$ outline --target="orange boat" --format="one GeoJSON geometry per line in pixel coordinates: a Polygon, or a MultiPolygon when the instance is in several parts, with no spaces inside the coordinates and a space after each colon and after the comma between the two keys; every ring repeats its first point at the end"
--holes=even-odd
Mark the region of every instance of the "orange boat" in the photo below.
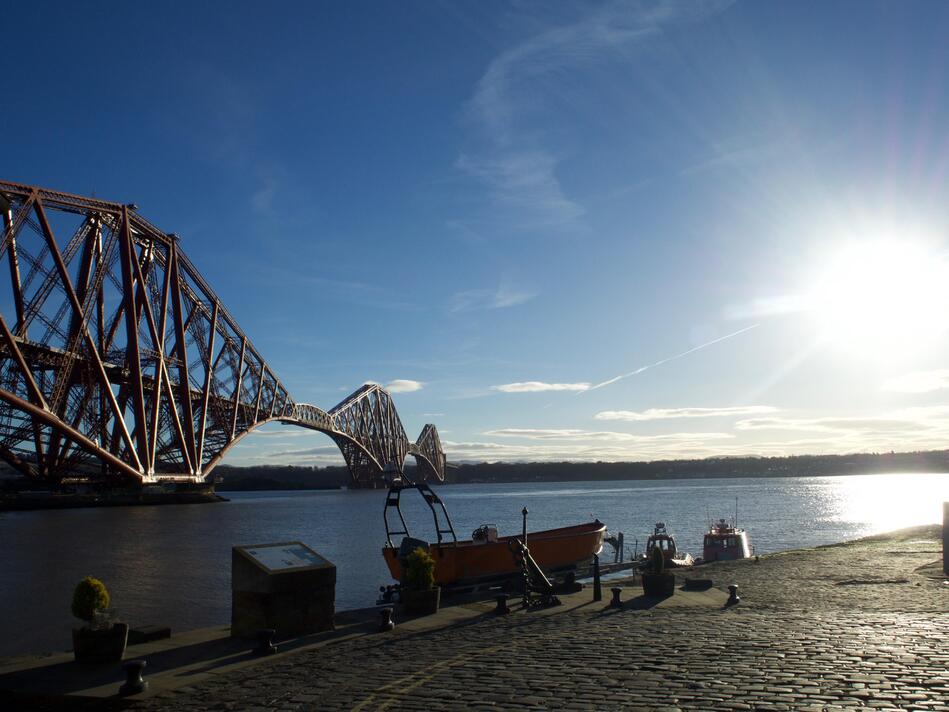
{"type": "MultiPolygon", "coordinates": [[[[488,528],[489,534],[482,539],[448,542],[429,545],[429,551],[436,561],[435,582],[441,586],[462,585],[517,575],[521,571],[512,554],[509,542],[520,537],[508,536],[498,537],[495,529],[488,528]]],[[[600,552],[606,528],[605,523],[595,522],[542,531],[528,533],[527,540],[531,555],[543,570],[550,573],[569,570],[600,552]]],[[[402,579],[399,558],[400,549],[393,546],[383,547],[383,554],[392,577],[396,580],[402,579]]],[[[406,539],[410,543],[418,540],[406,539]]]]}
{"type": "MultiPolygon", "coordinates": [[[[386,514],[391,507],[397,510],[403,527],[402,531],[391,531],[386,517],[388,544],[382,551],[393,580],[401,580],[400,552],[404,555],[418,546],[427,546],[435,561],[435,583],[444,587],[464,586],[508,578],[519,574],[521,570],[513,555],[511,545],[512,540],[521,540],[521,536],[498,536],[496,527],[489,525],[482,526],[474,532],[471,540],[458,541],[443,503],[425,483],[409,486],[419,489],[434,514],[439,543],[431,544],[410,537],[399,509],[399,495],[404,486],[390,488],[386,506],[386,514]],[[398,547],[392,543],[392,534],[403,534],[404,538],[398,547]],[[442,528],[435,505],[439,506],[448,526],[442,528]],[[443,541],[443,535],[451,534],[452,541],[443,541]]],[[[607,525],[598,521],[554,529],[527,533],[527,544],[534,561],[547,573],[566,572],[589,560],[601,551],[607,525]]]]}

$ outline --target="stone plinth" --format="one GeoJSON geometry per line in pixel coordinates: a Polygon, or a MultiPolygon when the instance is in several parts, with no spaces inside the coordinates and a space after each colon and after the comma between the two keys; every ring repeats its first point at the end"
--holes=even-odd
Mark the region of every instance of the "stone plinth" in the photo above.
{"type": "Polygon", "coordinates": [[[299,541],[282,543],[232,547],[232,603],[231,636],[252,637],[261,629],[272,628],[277,631],[276,637],[283,639],[293,636],[334,629],[336,566],[299,541]]]}

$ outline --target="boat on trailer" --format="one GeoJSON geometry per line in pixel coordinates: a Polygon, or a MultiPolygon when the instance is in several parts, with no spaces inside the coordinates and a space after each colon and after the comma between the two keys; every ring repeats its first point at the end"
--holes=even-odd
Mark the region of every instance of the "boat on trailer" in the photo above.
{"type": "MultiPolygon", "coordinates": [[[[499,537],[497,525],[485,525],[475,530],[470,540],[458,540],[443,502],[426,482],[414,484],[397,483],[389,488],[385,509],[387,543],[382,552],[393,580],[401,580],[401,559],[417,547],[427,548],[435,560],[435,583],[444,588],[466,588],[497,583],[522,575],[522,566],[514,554],[524,535],[499,537]],[[400,508],[401,493],[407,489],[418,489],[434,516],[437,544],[411,537],[400,508]],[[390,513],[393,509],[398,516],[398,529],[391,529],[390,513]],[[393,540],[401,535],[397,546],[393,540]]],[[[606,528],[604,523],[597,521],[525,534],[530,554],[539,567],[549,575],[565,574],[585,564],[601,551],[606,528]]]]}
{"type": "Polygon", "coordinates": [[[644,553],[644,559],[648,562],[654,548],[658,548],[662,552],[666,567],[685,567],[692,566],[694,562],[693,557],[685,552],[678,551],[674,537],[667,530],[664,522],[656,522],[653,534],[648,537],[644,553]]]}

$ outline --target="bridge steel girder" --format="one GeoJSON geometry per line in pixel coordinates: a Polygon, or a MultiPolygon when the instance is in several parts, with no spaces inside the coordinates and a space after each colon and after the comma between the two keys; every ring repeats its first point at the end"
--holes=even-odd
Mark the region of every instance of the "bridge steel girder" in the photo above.
{"type": "Polygon", "coordinates": [[[15,183],[0,182],[0,210],[3,226],[0,260],[9,263],[7,284],[0,287],[0,457],[27,475],[54,484],[75,480],[107,482],[204,481],[226,447],[264,421],[293,412],[295,403],[180,247],[176,236],[164,233],[136,213],[134,207],[15,183]],[[8,303],[14,306],[8,323],[6,313],[8,303]]]}
{"type": "Polygon", "coordinates": [[[166,234],[137,214],[135,207],[0,180],[0,216],[3,228],[0,261],[7,263],[8,280],[0,279],[0,458],[24,474],[51,485],[77,481],[116,484],[170,481],[203,483],[235,442],[264,423],[280,421],[324,432],[340,447],[356,487],[377,486],[402,472],[407,454],[417,457],[420,479],[444,479],[445,457],[434,425],[425,425],[417,443],[409,442],[390,395],[379,385],[366,384],[329,411],[295,401],[182,250],[175,234],[166,234]]]}

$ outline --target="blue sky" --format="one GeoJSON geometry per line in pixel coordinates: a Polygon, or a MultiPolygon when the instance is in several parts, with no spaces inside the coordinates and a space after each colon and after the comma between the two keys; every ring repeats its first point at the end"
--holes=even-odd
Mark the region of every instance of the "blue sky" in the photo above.
{"type": "MultiPolygon", "coordinates": [[[[297,400],[328,408],[368,379],[390,385],[410,437],[434,421],[453,460],[607,460],[944,448],[949,440],[949,343],[944,326],[949,305],[947,182],[949,167],[949,5],[940,2],[342,3],[218,3],[21,3],[4,10],[3,178],[136,204],[150,221],[182,236],[182,245],[297,400]]],[[[237,445],[227,462],[335,463],[341,460],[328,437],[287,427],[268,427],[237,445]]]]}

